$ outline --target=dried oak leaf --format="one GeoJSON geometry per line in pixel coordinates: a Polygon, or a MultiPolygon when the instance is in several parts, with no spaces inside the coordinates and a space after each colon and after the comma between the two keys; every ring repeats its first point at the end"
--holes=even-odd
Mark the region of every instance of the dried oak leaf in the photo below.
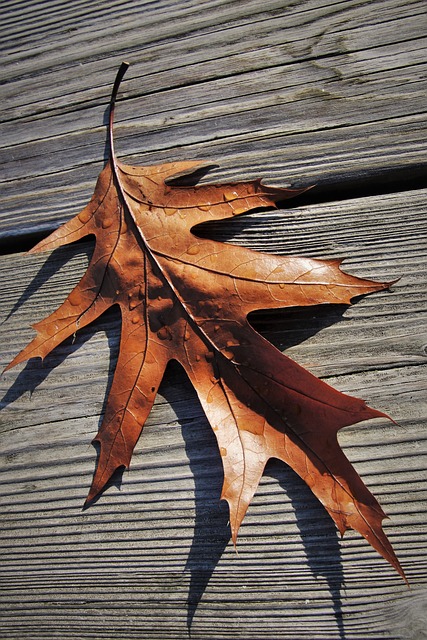
{"type": "Polygon", "coordinates": [[[199,162],[176,162],[140,168],[126,165],[115,158],[112,130],[116,93],[127,66],[124,62],[117,76],[110,103],[110,158],[99,177],[90,203],[75,217],[38,244],[30,253],[50,250],[92,234],[96,236],[96,247],[85,275],[56,312],[34,326],[38,335],[7,367],[36,356],[43,357],[80,328],[89,324],[113,305],[120,306],[122,326],[119,357],[102,425],[95,439],[100,445],[99,460],[87,501],[91,500],[101,491],[117,468],[129,465],[132,453],[152,406],[167,364],[172,359],[181,363],[193,385],[216,436],[225,471],[221,497],[229,503],[232,538],[235,543],[238,530],[270,457],[284,461],[304,480],[331,515],[342,535],[349,528],[357,530],[404,577],[403,571],[381,526],[385,514],[338,445],[337,433],[342,427],[385,414],[368,407],[365,402],[337,391],[281,353],[253,329],[246,317],[253,310],[328,303],[349,304],[353,297],[385,289],[390,285],[357,278],[340,271],[340,261],[270,255],[194,236],[191,228],[202,222],[232,217],[257,207],[271,207],[301,191],[266,187],[258,180],[244,183],[182,187],[165,182],[177,174],[190,173],[201,167],[199,162]]]}

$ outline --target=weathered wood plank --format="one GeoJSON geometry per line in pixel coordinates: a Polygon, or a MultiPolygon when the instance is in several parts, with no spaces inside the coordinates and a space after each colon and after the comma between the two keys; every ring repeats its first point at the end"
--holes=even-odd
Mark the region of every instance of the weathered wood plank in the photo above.
{"type": "MultiPolygon", "coordinates": [[[[196,75],[197,80],[221,76],[221,68],[233,74],[249,70],[261,62],[259,56],[250,54],[262,49],[264,56],[260,68],[269,68],[281,63],[326,55],[374,48],[382,44],[403,42],[425,36],[423,24],[426,8],[421,0],[402,3],[397,0],[353,0],[320,4],[315,0],[292,3],[270,0],[262,5],[255,0],[245,2],[169,2],[126,4],[126,11],[119,2],[114,15],[111,1],[102,12],[90,2],[75,3],[69,12],[61,2],[53,23],[43,30],[43,19],[49,16],[48,2],[39,3],[31,16],[16,5],[8,10],[5,4],[0,32],[8,58],[2,68],[2,78],[16,81],[42,73],[47,76],[54,67],[62,66],[64,74],[75,64],[97,64],[98,73],[117,65],[122,55],[134,54],[141,65],[147,60],[155,73],[175,71],[179,74],[171,79],[170,72],[166,78],[165,87],[175,86],[177,79],[188,78],[199,65],[210,66],[210,74],[196,75]],[[11,20],[19,32],[14,34],[11,20]],[[75,29],[70,29],[70,17],[75,29]]],[[[86,73],[78,86],[72,74],[66,79],[76,83],[70,87],[76,92],[93,87],[86,73]]],[[[56,95],[61,96],[67,87],[56,87],[56,95]]],[[[30,81],[23,89],[37,90],[30,81]]],[[[151,74],[146,64],[144,75],[151,74]]]]}
{"type": "MultiPolygon", "coordinates": [[[[4,65],[0,109],[2,144],[0,163],[2,184],[0,232],[4,242],[10,236],[43,231],[69,216],[69,209],[87,198],[102,162],[105,133],[102,123],[113,76],[124,53],[131,53],[132,67],[125,85],[118,115],[117,133],[119,154],[141,164],[193,156],[221,165],[213,179],[247,178],[258,173],[279,182],[317,183],[321,189],[364,182],[368,180],[394,181],[397,171],[407,168],[400,180],[419,177],[425,162],[425,88],[426,47],[423,38],[423,2],[401,4],[395,0],[378,0],[374,4],[364,2],[330,3],[324,7],[312,2],[282,7],[272,1],[267,7],[254,3],[212,3],[200,22],[194,18],[200,10],[191,4],[167,3],[135,19],[135,7],[129,7],[130,15],[118,21],[115,12],[123,9],[112,5],[110,18],[101,28],[103,40],[109,40],[109,30],[125,29],[122,41],[123,54],[114,51],[114,41],[109,41],[109,55],[99,58],[99,38],[91,38],[91,27],[98,33],[97,18],[85,2],[76,6],[76,30],[70,37],[67,14],[63,15],[65,32],[54,30],[39,42],[37,52],[17,45],[11,34],[9,58],[13,76],[4,65]],[[51,63],[46,55],[52,46],[69,57],[65,67],[55,56],[51,63]],[[134,32],[140,39],[140,47],[133,50],[130,41],[134,32]],[[89,13],[93,22],[81,28],[79,20],[86,21],[89,13]],[[365,15],[368,5],[372,19],[367,25],[365,15]],[[171,21],[164,21],[164,11],[171,11],[171,21]],[[81,38],[86,41],[83,57],[81,38]],[[172,27],[174,41],[168,34],[172,27]],[[228,20],[226,28],[218,28],[228,20]]],[[[35,16],[24,12],[17,26],[25,32],[28,18],[31,31],[35,16]]],[[[59,7],[55,3],[49,8],[54,16],[59,7]]]]}
{"type": "MultiPolygon", "coordinates": [[[[422,128],[423,118],[415,117],[383,124],[380,131],[368,126],[346,128],[317,134],[315,143],[311,134],[304,137],[292,135],[277,139],[273,149],[268,135],[235,140],[232,136],[220,143],[214,141],[192,146],[192,153],[182,149],[173,153],[173,159],[206,159],[219,162],[222,168],[211,175],[211,181],[229,180],[265,176],[268,183],[304,185],[316,183],[320,187],[338,190],[343,182],[348,186],[363,189],[367,182],[371,187],[377,183],[388,186],[398,178],[398,172],[407,165],[410,174],[417,174],[418,168],[413,165],[415,159],[420,165],[424,159],[425,136],[422,128]],[[396,146],[394,151],[383,137],[384,130],[389,131],[396,146]]],[[[28,233],[47,232],[68,219],[84,206],[92,194],[98,171],[102,168],[102,161],[62,172],[9,182],[2,185],[2,201],[0,234],[6,249],[8,239],[28,233]]],[[[171,153],[164,151],[151,158],[137,157],[139,163],[158,162],[171,158],[171,153]]]]}
{"type": "MultiPolygon", "coordinates": [[[[394,64],[379,71],[370,71],[369,58],[351,66],[343,55],[325,63],[313,62],[284,65],[262,73],[256,71],[204,84],[157,92],[146,97],[128,98],[120,106],[120,116],[117,137],[125,155],[153,153],[176,147],[207,143],[232,136],[278,137],[298,133],[315,135],[317,131],[353,126],[371,126],[386,119],[416,117],[423,111],[425,82],[418,78],[426,69],[425,43],[417,41],[423,62],[405,66],[403,58],[394,48],[387,51],[394,64]]],[[[94,152],[105,135],[102,126],[108,101],[107,97],[101,106],[86,113],[87,124],[92,126],[85,130],[84,121],[78,105],[74,105],[75,114],[66,113],[62,116],[34,117],[21,120],[18,133],[15,120],[2,126],[3,149],[0,156],[5,179],[25,177],[58,171],[57,160],[62,171],[83,163],[98,161],[100,151],[94,152]],[[15,147],[11,158],[9,148],[11,144],[15,147]],[[39,155],[39,163],[35,166],[34,159],[39,155]],[[81,157],[78,161],[77,149],[81,157]]],[[[114,74],[107,77],[112,81],[114,74]]]]}
{"type": "MultiPolygon", "coordinates": [[[[90,510],[80,511],[90,481],[95,458],[90,442],[97,429],[118,346],[119,322],[111,313],[93,329],[83,330],[73,344],[62,345],[43,367],[36,361],[2,376],[0,494],[3,505],[2,564],[7,581],[2,629],[8,637],[50,638],[54,628],[64,638],[109,637],[185,638],[191,621],[193,638],[365,638],[404,638],[398,606],[414,608],[409,624],[416,624],[426,578],[427,527],[425,523],[427,442],[424,424],[427,414],[425,332],[426,193],[416,191],[301,207],[295,210],[243,216],[225,225],[211,225],[210,233],[219,240],[232,240],[260,250],[321,256],[350,256],[344,265],[353,273],[391,279],[403,275],[393,292],[371,295],[343,313],[304,312],[304,329],[297,313],[267,314],[254,320],[262,331],[287,353],[342,390],[366,398],[372,405],[390,413],[400,426],[377,420],[344,430],[340,438],[345,451],[392,519],[384,525],[413,585],[411,594],[383,560],[354,532],[339,541],[331,521],[298,478],[282,464],[271,462],[242,527],[238,557],[229,542],[226,507],[218,503],[222,474],[215,441],[193,391],[177,367],[168,372],[120,492],[111,486],[90,510]]],[[[16,310],[2,325],[2,366],[32,335],[28,325],[56,307],[87,265],[88,245],[60,249],[50,257],[7,256],[0,259],[3,294],[0,304],[2,317],[16,310]]]]}
{"type": "MultiPolygon", "coordinates": [[[[354,2],[348,2],[338,12],[330,5],[330,14],[321,22],[316,15],[299,26],[300,32],[290,26],[284,28],[285,17],[272,14],[263,24],[241,24],[198,36],[191,34],[173,43],[162,41],[161,32],[152,33],[156,43],[147,51],[142,48],[131,53],[132,75],[127,81],[126,97],[145,95],[146,114],[159,111],[159,104],[150,97],[154,93],[163,93],[160,112],[166,113],[179,105],[196,104],[199,96],[208,104],[217,96],[209,91],[209,82],[214,82],[222,98],[237,99],[239,88],[243,96],[280,88],[280,68],[287,67],[295,85],[303,84],[311,79],[295,73],[295,64],[314,71],[318,68],[331,73],[325,79],[344,79],[347,84],[373,80],[365,76],[400,69],[424,63],[423,40],[425,33],[423,22],[424,8],[422,2],[401,6],[394,1],[373,3],[379,9],[388,4],[394,10],[389,22],[360,26],[360,11],[355,13],[354,2]],[[255,87],[249,84],[250,74],[257,71],[255,87]],[[271,87],[267,79],[271,73],[271,87]]],[[[95,59],[64,67],[47,66],[43,57],[43,69],[34,73],[40,76],[37,84],[32,73],[29,77],[22,73],[20,64],[14,61],[12,74],[7,74],[7,64],[1,69],[2,89],[5,100],[0,109],[1,121],[30,119],[47,120],[52,123],[54,134],[56,121],[67,131],[82,130],[75,118],[54,119],[63,112],[66,117],[76,109],[89,111],[93,107],[99,107],[108,100],[110,89],[109,75],[113,76],[125,53],[121,57],[113,54],[102,60],[95,59]]],[[[247,12],[248,7],[240,4],[241,9],[247,12]]],[[[65,50],[69,45],[67,40],[63,43],[65,50]]]]}

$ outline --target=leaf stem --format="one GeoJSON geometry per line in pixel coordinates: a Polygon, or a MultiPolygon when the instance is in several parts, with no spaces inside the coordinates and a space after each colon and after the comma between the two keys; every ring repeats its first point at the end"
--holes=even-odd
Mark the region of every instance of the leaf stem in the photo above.
{"type": "Polygon", "coordinates": [[[119,87],[124,76],[129,66],[129,62],[122,62],[120,67],[117,73],[113,87],[110,100],[109,120],[108,129],[108,134],[110,149],[110,156],[114,163],[115,157],[113,135],[114,114],[115,110],[115,104],[118,91],[119,87]]]}

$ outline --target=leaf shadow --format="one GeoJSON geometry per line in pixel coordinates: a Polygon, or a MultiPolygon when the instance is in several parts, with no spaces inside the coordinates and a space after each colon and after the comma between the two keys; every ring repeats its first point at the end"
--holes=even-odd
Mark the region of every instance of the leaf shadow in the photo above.
{"type": "Polygon", "coordinates": [[[21,397],[28,392],[32,395],[35,390],[49,375],[52,371],[63,363],[66,359],[94,337],[99,332],[104,330],[109,345],[109,362],[107,386],[99,421],[98,428],[101,424],[108,399],[109,392],[112,382],[118,353],[120,336],[120,312],[113,308],[104,313],[99,321],[81,329],[73,336],[65,340],[50,353],[46,357],[43,361],[39,357],[29,359],[5,394],[0,400],[0,411],[21,397]]]}
{"type": "Polygon", "coordinates": [[[187,629],[190,636],[194,616],[212,575],[231,537],[229,522],[228,504],[220,500],[223,476],[223,470],[215,436],[204,414],[195,392],[182,367],[177,362],[170,362],[165,377],[166,384],[162,384],[161,391],[164,398],[171,404],[182,430],[186,453],[194,480],[194,499],[195,511],[194,532],[184,572],[190,573],[190,580],[187,601],[187,629]],[[173,379],[178,380],[186,399],[185,403],[175,401],[176,395],[171,392],[173,379]],[[193,403],[197,414],[189,419],[188,403],[193,403]]]}
{"type": "MultiPolygon", "coordinates": [[[[6,316],[2,320],[0,324],[4,324],[8,320],[58,271],[70,261],[70,250],[66,251],[61,247],[54,251],[48,256],[43,264],[28,284],[20,296],[6,316]]],[[[86,246],[82,251],[86,253],[89,261],[93,248],[86,246]]]]}
{"type": "Polygon", "coordinates": [[[100,329],[96,327],[88,332],[83,341],[81,334],[78,340],[68,339],[51,352],[43,361],[38,357],[29,359],[26,363],[25,367],[21,370],[13,383],[8,389],[6,393],[0,401],[0,411],[28,392],[32,395],[36,388],[48,377],[51,372],[80,347],[83,343],[91,338],[100,329]]]}
{"type": "Polygon", "coordinates": [[[264,475],[276,479],[289,498],[295,513],[296,522],[301,538],[308,565],[315,579],[322,579],[326,581],[331,598],[334,615],[340,640],[346,640],[344,624],[341,593],[344,586],[344,578],[339,539],[339,533],[334,523],[321,504],[313,495],[309,488],[289,466],[277,460],[272,459],[267,464],[264,475]]]}
{"type": "Polygon", "coordinates": [[[320,331],[340,321],[344,321],[343,316],[349,305],[341,304],[331,305],[323,304],[306,307],[295,307],[266,311],[256,311],[249,314],[248,319],[253,328],[265,337],[281,351],[302,343],[320,331]]]}
{"type": "MultiPolygon", "coordinates": [[[[195,517],[193,538],[184,571],[191,575],[187,600],[187,628],[190,638],[193,620],[213,573],[230,541],[229,512],[227,503],[220,500],[223,477],[223,470],[215,436],[198,402],[197,396],[183,369],[178,363],[172,362],[168,367],[161,390],[163,396],[172,407],[182,430],[186,452],[195,485],[194,492],[195,517]],[[185,402],[176,402],[176,384],[180,384],[180,395],[185,396],[185,402]],[[190,403],[197,414],[189,417],[194,411],[187,411],[190,403]]],[[[276,479],[290,499],[295,512],[296,521],[309,567],[315,578],[325,580],[331,597],[334,616],[340,640],[346,639],[344,624],[341,593],[344,586],[344,578],[338,532],[332,520],[307,486],[290,467],[280,461],[270,460],[263,475],[276,479]]]]}

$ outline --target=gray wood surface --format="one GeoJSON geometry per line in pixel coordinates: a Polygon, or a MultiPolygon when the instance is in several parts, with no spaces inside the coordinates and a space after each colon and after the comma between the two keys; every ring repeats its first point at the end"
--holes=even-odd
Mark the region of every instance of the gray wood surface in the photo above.
{"type": "Polygon", "coordinates": [[[317,186],[285,210],[256,213],[202,228],[200,234],[272,253],[345,258],[344,269],[356,275],[395,282],[391,290],[366,297],[351,307],[304,309],[254,314],[257,329],[291,357],[344,392],[362,397],[396,421],[374,420],[341,431],[343,449],[390,516],[384,527],[412,584],[410,591],[389,565],[354,531],[340,539],[331,520],[304,484],[283,463],[270,462],[241,529],[237,556],[229,539],[227,506],[219,501],[223,473],[215,440],[194,392],[178,366],[169,367],[128,472],[116,479],[91,508],[82,510],[97,455],[90,443],[99,426],[117,355],[120,319],[113,311],[60,347],[42,363],[34,359],[0,376],[0,499],[1,503],[0,636],[5,638],[196,639],[418,640],[427,637],[427,488],[426,265],[427,261],[426,148],[426,3],[385,0],[336,2],[267,0],[189,1],[2,2],[0,89],[0,368],[4,367],[34,334],[29,326],[56,308],[83,274],[93,245],[84,242],[47,255],[25,256],[24,251],[87,203],[105,156],[105,117],[112,81],[122,59],[131,62],[117,105],[117,152],[123,160],[140,164],[199,158],[218,165],[202,181],[236,180],[263,176],[266,183],[317,186]]]}

